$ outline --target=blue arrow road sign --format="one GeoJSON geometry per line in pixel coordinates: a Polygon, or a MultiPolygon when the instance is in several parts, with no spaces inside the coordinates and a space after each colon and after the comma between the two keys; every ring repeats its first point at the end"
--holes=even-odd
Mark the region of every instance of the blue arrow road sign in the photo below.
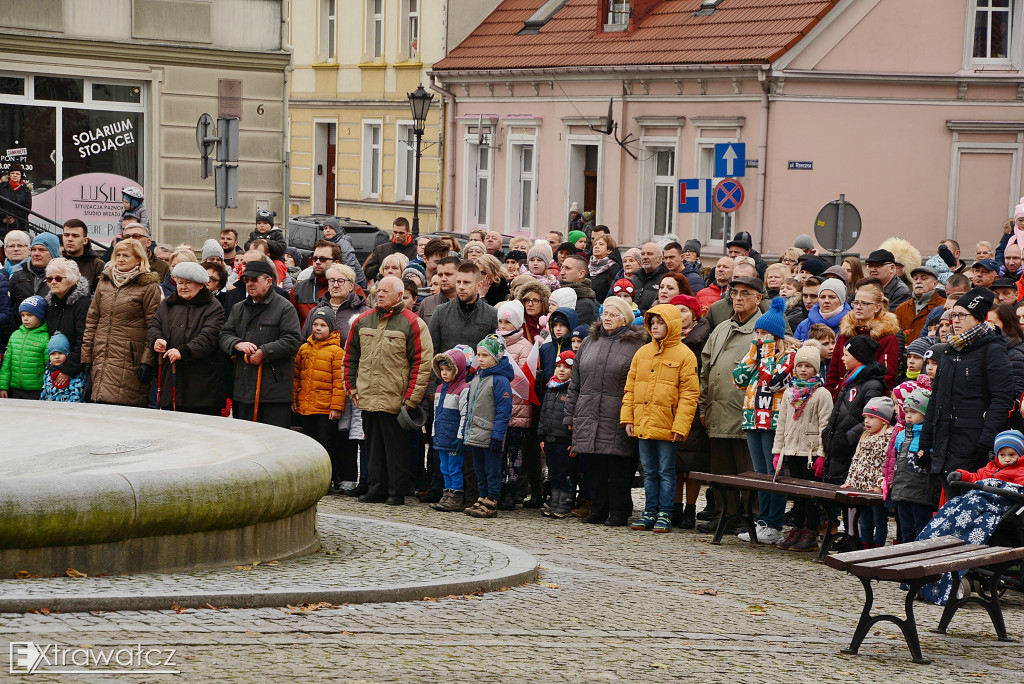
{"type": "Polygon", "coordinates": [[[734,177],[745,177],[746,160],[745,149],[745,143],[715,143],[714,148],[714,175],[719,178],[734,177]]]}
{"type": "Polygon", "coordinates": [[[679,201],[679,213],[704,213],[712,211],[712,179],[698,178],[696,179],[679,179],[679,201]]]}

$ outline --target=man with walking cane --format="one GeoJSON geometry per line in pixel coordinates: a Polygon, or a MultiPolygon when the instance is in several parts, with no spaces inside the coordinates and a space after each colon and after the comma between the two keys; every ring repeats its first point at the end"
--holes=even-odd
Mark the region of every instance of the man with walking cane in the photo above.
{"type": "Polygon", "coordinates": [[[234,365],[233,417],[289,428],[291,421],[292,384],[295,356],[301,344],[300,325],[294,307],[273,289],[273,267],[264,261],[248,262],[241,277],[248,297],[233,308],[220,334],[219,341],[221,350],[232,357],[234,365]]]}

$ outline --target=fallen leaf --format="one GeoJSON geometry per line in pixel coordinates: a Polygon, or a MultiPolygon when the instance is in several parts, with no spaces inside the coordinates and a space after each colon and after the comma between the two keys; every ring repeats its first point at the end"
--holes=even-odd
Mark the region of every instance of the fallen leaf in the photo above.
{"type": "Polygon", "coordinates": [[[39,613],[43,615],[48,615],[51,613],[50,609],[49,609],[45,607],[39,609],[39,613]]]}
{"type": "Polygon", "coordinates": [[[186,609],[181,606],[177,602],[171,604],[171,609],[175,611],[176,613],[181,614],[185,613],[186,609]]]}
{"type": "Polygon", "coordinates": [[[396,545],[401,546],[409,546],[410,542],[407,540],[398,540],[400,541],[396,541],[396,545]]]}
{"type": "Polygon", "coordinates": [[[760,605],[750,605],[743,609],[746,613],[750,614],[759,615],[763,615],[767,613],[767,609],[760,605]]]}
{"type": "Polygon", "coordinates": [[[255,561],[257,562],[253,562],[252,565],[253,567],[257,566],[261,564],[261,561],[255,561]]]}
{"type": "Polygon", "coordinates": [[[275,560],[276,561],[270,561],[266,563],[265,564],[265,565],[274,566],[279,564],[279,562],[275,560]]]}
{"type": "Polygon", "coordinates": [[[83,578],[88,577],[88,575],[69,567],[66,569],[65,573],[67,577],[76,578],[83,578]]]}
{"type": "Polygon", "coordinates": [[[18,579],[25,579],[31,577],[31,573],[26,570],[21,570],[16,572],[15,577],[18,579]]]}
{"type": "Polygon", "coordinates": [[[346,636],[353,636],[353,633],[349,631],[343,631],[342,630],[341,635],[346,636]]]}
{"type": "Polygon", "coordinates": [[[562,535],[557,535],[556,534],[555,539],[563,540],[567,539],[567,537],[562,535]]]}
{"type": "Polygon", "coordinates": [[[245,571],[252,570],[254,566],[246,565],[238,565],[240,566],[235,566],[234,570],[245,571]]]}
{"type": "Polygon", "coordinates": [[[205,606],[206,607],[213,610],[223,610],[227,608],[226,606],[214,606],[210,603],[206,603],[205,606]]]}
{"type": "Polygon", "coordinates": [[[697,590],[691,590],[690,593],[698,595],[702,595],[717,596],[717,590],[711,589],[701,589],[697,590]]]}
{"type": "Polygon", "coordinates": [[[669,665],[662,663],[650,663],[649,666],[656,669],[669,669],[669,665]]]}
{"type": "Polygon", "coordinates": [[[555,583],[544,581],[538,581],[537,584],[545,587],[555,589],[559,588],[559,585],[555,583]]]}

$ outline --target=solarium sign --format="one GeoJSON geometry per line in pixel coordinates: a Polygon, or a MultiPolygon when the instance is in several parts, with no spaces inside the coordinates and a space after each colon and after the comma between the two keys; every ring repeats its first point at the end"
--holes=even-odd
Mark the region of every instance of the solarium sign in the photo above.
{"type": "Polygon", "coordinates": [[[72,143],[76,148],[81,158],[86,158],[93,155],[115,150],[136,143],[132,121],[129,117],[110,124],[99,126],[92,130],[72,135],[72,143]]]}
{"type": "MultiPolygon", "coordinates": [[[[33,210],[62,223],[71,218],[81,218],[89,227],[89,237],[103,243],[111,242],[120,224],[119,220],[124,210],[122,191],[127,186],[138,186],[137,182],[127,177],[108,173],[85,173],[65,179],[54,187],[33,197],[33,210]]],[[[51,231],[56,230],[54,226],[47,224],[45,228],[51,231]]],[[[38,219],[33,217],[33,222],[39,223],[38,219]]]]}

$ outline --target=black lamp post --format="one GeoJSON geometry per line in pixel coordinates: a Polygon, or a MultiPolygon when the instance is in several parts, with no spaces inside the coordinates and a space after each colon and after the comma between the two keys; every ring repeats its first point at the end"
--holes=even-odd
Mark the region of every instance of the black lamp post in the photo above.
{"type": "Polygon", "coordinates": [[[418,239],[419,233],[419,218],[418,214],[419,204],[421,145],[422,137],[425,130],[427,116],[434,96],[425,90],[421,83],[416,91],[408,94],[411,111],[414,122],[414,132],[416,140],[414,193],[414,210],[412,226],[412,237],[414,241],[418,239]]]}

